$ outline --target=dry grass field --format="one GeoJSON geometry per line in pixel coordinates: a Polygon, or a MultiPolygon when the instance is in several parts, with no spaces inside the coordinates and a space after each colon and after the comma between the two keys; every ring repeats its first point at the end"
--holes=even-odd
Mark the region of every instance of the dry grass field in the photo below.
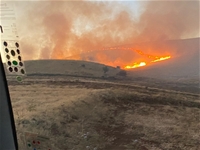
{"type": "Polygon", "coordinates": [[[20,150],[25,150],[24,131],[33,132],[48,137],[51,145],[51,149],[56,150],[196,150],[200,149],[200,102],[199,95],[194,93],[177,92],[170,89],[163,89],[159,86],[153,87],[136,84],[138,82],[126,82],[122,80],[116,80],[112,81],[100,79],[64,77],[58,77],[54,76],[48,77],[36,77],[27,77],[21,82],[13,81],[9,81],[9,87],[13,108],[17,132],[19,147],[20,150]]]}

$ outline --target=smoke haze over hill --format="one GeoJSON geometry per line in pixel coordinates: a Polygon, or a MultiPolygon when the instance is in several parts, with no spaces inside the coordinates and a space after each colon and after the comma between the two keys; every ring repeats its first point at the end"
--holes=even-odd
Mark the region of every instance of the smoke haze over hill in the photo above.
{"type": "MultiPolygon", "coordinates": [[[[80,54],[95,50],[104,47],[111,47],[121,45],[134,44],[134,43],[150,41],[160,41],[172,39],[177,39],[198,36],[199,30],[199,1],[158,1],[136,2],[119,2],[115,1],[111,2],[107,1],[102,1],[98,2],[94,1],[34,1],[30,2],[16,2],[16,11],[18,15],[17,21],[25,60],[26,59],[66,59],[70,57],[70,59],[84,59],[80,54]],[[137,9],[139,13],[136,15],[132,9],[137,9]]],[[[114,52],[108,55],[103,52],[99,55],[94,55],[92,60],[103,63],[108,64],[108,61],[116,61],[122,64],[127,63],[132,63],[133,59],[137,59],[134,51],[131,55],[127,55],[125,50],[119,52],[119,56],[113,60],[114,52]],[[131,60],[128,62],[125,60],[131,60]]],[[[159,42],[149,47],[145,47],[145,44],[141,47],[144,52],[160,55],[165,54],[174,54],[176,50],[176,47],[169,47],[166,45],[161,48],[159,42]]]]}

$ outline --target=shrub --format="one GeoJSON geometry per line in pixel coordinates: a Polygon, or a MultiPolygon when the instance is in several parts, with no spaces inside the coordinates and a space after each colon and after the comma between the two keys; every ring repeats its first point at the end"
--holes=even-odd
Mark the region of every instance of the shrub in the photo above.
{"type": "Polygon", "coordinates": [[[81,67],[85,68],[85,64],[82,64],[81,67]]]}
{"type": "Polygon", "coordinates": [[[116,66],[117,70],[118,69],[122,68],[120,66],[116,66]]]}
{"type": "Polygon", "coordinates": [[[118,72],[117,75],[119,76],[123,76],[123,77],[127,76],[127,72],[124,70],[122,70],[118,72]]]}
{"type": "Polygon", "coordinates": [[[102,68],[104,69],[103,70],[104,74],[106,74],[109,70],[107,66],[106,66],[102,68]]]}

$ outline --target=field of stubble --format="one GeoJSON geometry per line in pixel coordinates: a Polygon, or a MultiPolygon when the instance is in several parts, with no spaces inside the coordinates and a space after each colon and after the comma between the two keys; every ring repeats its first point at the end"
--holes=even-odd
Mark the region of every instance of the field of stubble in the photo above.
{"type": "Polygon", "coordinates": [[[51,77],[42,79],[32,78],[27,78],[20,83],[13,81],[8,83],[11,96],[19,145],[19,150],[25,150],[24,131],[33,132],[48,137],[53,150],[196,150],[200,149],[200,102],[198,94],[176,92],[171,90],[165,90],[136,85],[134,83],[126,84],[122,82],[101,80],[83,79],[72,78],[70,79],[55,78],[51,77]]]}

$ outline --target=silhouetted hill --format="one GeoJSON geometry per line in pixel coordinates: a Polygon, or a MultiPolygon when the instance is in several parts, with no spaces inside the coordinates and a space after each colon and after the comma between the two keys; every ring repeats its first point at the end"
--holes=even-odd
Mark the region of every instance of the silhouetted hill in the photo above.
{"type": "Polygon", "coordinates": [[[114,76],[121,70],[119,69],[101,64],[97,63],[84,61],[78,60],[31,60],[29,61],[25,61],[26,71],[28,75],[67,75],[82,76],[95,77],[110,76],[114,76]],[[104,68],[107,67],[108,69],[108,70],[105,74],[103,69],[104,68]]]}

